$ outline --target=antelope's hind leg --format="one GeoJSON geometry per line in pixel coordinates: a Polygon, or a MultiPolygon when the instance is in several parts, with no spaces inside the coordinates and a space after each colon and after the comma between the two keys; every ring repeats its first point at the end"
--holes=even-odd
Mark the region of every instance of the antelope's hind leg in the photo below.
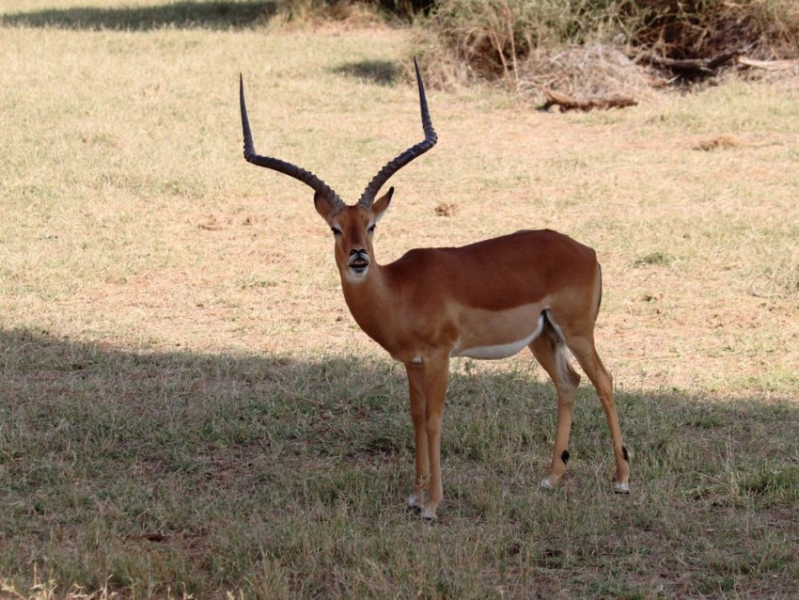
{"type": "Polygon", "coordinates": [[[569,364],[566,347],[563,341],[547,319],[541,333],[529,346],[534,356],[551,378],[556,388],[558,413],[557,418],[557,428],[554,451],[549,475],[542,480],[541,485],[542,489],[551,489],[555,487],[563,475],[569,458],[568,447],[576,391],[580,381],[580,377],[569,364]]]}
{"type": "Polygon", "coordinates": [[[604,366],[596,350],[592,336],[580,336],[568,339],[569,348],[577,359],[581,367],[590,379],[596,390],[606,416],[611,435],[616,465],[616,474],[612,484],[615,492],[625,494],[630,493],[629,478],[630,469],[627,450],[623,445],[613,391],[612,377],[604,366]]]}

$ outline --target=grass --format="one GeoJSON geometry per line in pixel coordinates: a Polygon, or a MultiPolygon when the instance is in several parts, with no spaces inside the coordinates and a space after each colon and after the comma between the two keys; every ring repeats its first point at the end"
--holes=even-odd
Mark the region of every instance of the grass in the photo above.
{"type": "Polygon", "coordinates": [[[412,460],[401,370],[388,363],[344,355],[302,360],[264,355],[199,355],[191,352],[133,354],[20,330],[3,334],[4,388],[25,403],[4,407],[2,450],[4,508],[1,525],[7,533],[0,570],[23,586],[27,564],[56,582],[78,581],[84,587],[159,597],[173,592],[207,598],[229,592],[255,598],[357,596],[489,597],[567,594],[585,597],[647,597],[711,594],[735,588],[743,595],[787,595],[795,590],[797,522],[796,405],[784,402],[721,403],[678,393],[620,393],[628,444],[635,449],[636,492],[628,498],[613,497],[606,484],[612,467],[600,408],[584,392],[576,414],[572,469],[557,493],[541,493],[535,484],[545,469],[554,427],[549,388],[524,368],[493,373],[456,367],[450,391],[445,452],[449,499],[439,522],[429,527],[402,506],[412,460]]]}
{"type": "MultiPolygon", "coordinates": [[[[799,351],[797,108],[795,82],[767,85],[730,81],[694,96],[661,96],[632,110],[584,115],[547,115],[487,88],[429,94],[439,146],[391,180],[399,191],[375,241],[384,262],[415,246],[459,244],[525,227],[554,227],[598,248],[606,286],[597,337],[600,351],[616,379],[622,429],[632,454],[632,494],[626,498],[610,494],[612,463],[602,409],[588,386],[579,391],[568,476],[552,495],[537,490],[548,463],[555,418],[552,387],[526,355],[501,363],[454,362],[443,442],[445,500],[432,527],[402,506],[412,480],[411,426],[402,371],[356,328],[340,296],[326,229],[311,210],[311,195],[297,183],[243,163],[236,101],[238,73],[244,74],[257,148],[313,168],[351,202],[378,167],[420,136],[415,92],[395,79],[411,54],[408,31],[376,28],[236,26],[219,16],[201,26],[107,27],[99,16],[82,25],[37,22],[39,11],[71,12],[71,4],[32,4],[27,18],[1,4],[0,173],[0,583],[0,598],[124,597],[267,598],[357,597],[546,598],[794,597],[799,591],[799,443],[796,436],[799,351]],[[735,147],[698,153],[700,141],[734,135],[735,147]]],[[[95,3],[102,16],[131,6],[95,3]]],[[[133,6],[159,15],[159,4],[133,6]]]]}

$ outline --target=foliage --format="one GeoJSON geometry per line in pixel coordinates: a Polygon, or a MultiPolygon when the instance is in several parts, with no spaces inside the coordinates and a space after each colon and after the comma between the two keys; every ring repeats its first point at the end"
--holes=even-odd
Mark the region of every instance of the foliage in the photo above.
{"type": "Polygon", "coordinates": [[[655,50],[668,57],[677,59],[694,58],[707,58],[732,50],[739,50],[753,56],[767,59],[796,57],[799,53],[799,5],[791,0],[746,0],[739,2],[730,2],[723,0],[689,0],[681,2],[674,2],[667,0],[628,2],[628,10],[641,24],[637,32],[629,41],[636,47],[655,50]]]}
{"type": "Polygon", "coordinates": [[[718,0],[692,0],[684,3],[665,0],[578,0],[567,2],[552,0],[439,0],[428,23],[446,47],[479,74],[491,78],[517,73],[518,64],[539,51],[550,52],[565,45],[601,43],[614,43],[628,46],[633,53],[652,52],[671,58],[708,58],[729,50],[745,51],[752,56],[767,58],[786,58],[799,56],[799,7],[791,0],[751,0],[735,3],[718,0]]]}

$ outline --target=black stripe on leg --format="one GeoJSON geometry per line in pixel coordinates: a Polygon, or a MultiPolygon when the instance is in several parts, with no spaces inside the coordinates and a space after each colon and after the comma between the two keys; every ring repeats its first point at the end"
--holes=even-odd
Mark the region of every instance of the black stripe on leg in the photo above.
{"type": "Polygon", "coordinates": [[[623,455],[623,459],[624,457],[625,461],[629,462],[629,458],[627,449],[623,445],[622,449],[623,455]]]}
{"type": "Polygon", "coordinates": [[[561,456],[561,458],[564,464],[567,464],[570,456],[568,450],[564,450],[561,456]]]}

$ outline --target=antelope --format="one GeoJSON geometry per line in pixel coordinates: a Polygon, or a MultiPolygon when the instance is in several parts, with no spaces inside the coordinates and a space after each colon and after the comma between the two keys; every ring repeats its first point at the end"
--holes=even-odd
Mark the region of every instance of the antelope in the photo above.
{"type": "Polygon", "coordinates": [[[540,484],[543,489],[554,488],[564,474],[569,456],[568,445],[576,392],[580,379],[567,357],[570,350],[595,388],[610,427],[616,470],[612,485],[614,492],[630,493],[628,455],[622,441],[610,376],[595,348],[594,331],[601,300],[602,273],[594,250],[552,230],[526,230],[456,248],[414,248],[393,263],[379,265],[373,249],[374,229],[389,207],[395,188],[376,198],[381,188],[397,171],[433,147],[437,142],[418,65],[414,60],[424,138],[386,164],[369,183],[356,204],[348,206],[325,182],[309,171],[279,159],[256,154],[245,104],[243,78],[240,78],[240,106],[244,143],[244,156],[247,162],[293,177],[314,189],[314,207],[333,232],[335,259],[346,304],[360,328],[406,368],[415,441],[415,475],[408,506],[420,510],[422,519],[434,519],[443,494],[440,460],[441,434],[450,358],[499,359],[512,356],[527,346],[554,383],[557,395],[557,431],[549,473],[540,484]]]}

